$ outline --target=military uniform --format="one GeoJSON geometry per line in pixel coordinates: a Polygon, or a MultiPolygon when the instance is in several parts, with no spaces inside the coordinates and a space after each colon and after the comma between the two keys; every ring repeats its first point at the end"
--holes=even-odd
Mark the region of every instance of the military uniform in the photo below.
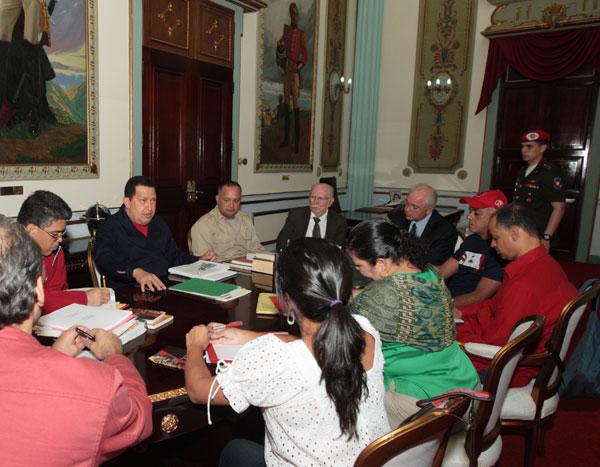
{"type": "Polygon", "coordinates": [[[526,206],[533,209],[536,215],[536,221],[540,229],[540,234],[543,234],[553,209],[551,203],[554,202],[565,202],[565,195],[563,185],[563,180],[559,169],[547,160],[542,159],[528,176],[524,176],[528,165],[524,166],[518,173],[513,193],[513,197],[512,201],[526,206]]]}

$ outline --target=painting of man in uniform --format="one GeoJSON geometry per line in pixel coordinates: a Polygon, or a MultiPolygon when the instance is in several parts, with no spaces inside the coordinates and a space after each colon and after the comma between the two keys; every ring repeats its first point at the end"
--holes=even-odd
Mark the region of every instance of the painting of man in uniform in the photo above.
{"type": "Polygon", "coordinates": [[[312,155],[313,92],[315,61],[317,1],[313,0],[272,0],[264,11],[264,34],[263,38],[264,52],[262,71],[260,110],[260,151],[257,164],[257,169],[273,170],[278,168],[287,169],[295,167],[306,170],[310,168],[312,155]]]}
{"type": "Polygon", "coordinates": [[[83,164],[87,162],[86,30],[86,2],[82,0],[0,0],[0,165],[83,164]]]}

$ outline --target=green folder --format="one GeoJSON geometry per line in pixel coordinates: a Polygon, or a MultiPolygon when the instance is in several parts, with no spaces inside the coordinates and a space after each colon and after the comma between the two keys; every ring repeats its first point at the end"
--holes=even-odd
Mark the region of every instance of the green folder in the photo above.
{"type": "Polygon", "coordinates": [[[196,278],[192,278],[179,284],[169,287],[170,290],[178,291],[218,298],[240,288],[238,285],[219,282],[196,278]]]}

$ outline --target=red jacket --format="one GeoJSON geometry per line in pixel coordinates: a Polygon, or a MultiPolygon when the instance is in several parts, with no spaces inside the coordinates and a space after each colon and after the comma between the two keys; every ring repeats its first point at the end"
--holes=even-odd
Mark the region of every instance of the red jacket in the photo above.
{"type": "MultiPolygon", "coordinates": [[[[568,301],[577,295],[577,290],[568,280],[559,263],[550,256],[543,246],[539,246],[508,264],[504,270],[504,279],[501,287],[491,299],[461,308],[463,314],[464,324],[457,327],[457,340],[461,342],[476,342],[501,346],[505,345],[516,322],[525,316],[537,314],[547,316],[543,332],[534,349],[527,349],[527,353],[539,353],[545,350],[544,344],[549,339],[551,331],[556,324],[559,314],[568,301]]],[[[518,367],[511,382],[511,387],[519,387],[527,385],[531,379],[537,375],[537,369],[532,367],[518,367]]],[[[479,370],[487,367],[488,363],[472,358],[474,366],[479,370]]]]}
{"type": "Polygon", "coordinates": [[[0,411],[2,418],[0,425],[0,465],[35,465],[96,466],[148,437],[152,431],[152,405],[148,397],[144,382],[131,362],[122,355],[114,355],[101,362],[88,358],[74,358],[39,344],[35,338],[17,328],[7,326],[0,330],[0,354],[2,358],[2,375],[0,379],[0,411]]]}
{"type": "Polygon", "coordinates": [[[45,299],[42,314],[44,315],[70,304],[75,303],[87,305],[87,296],[85,291],[72,291],[68,290],[64,253],[61,248],[57,255],[52,254],[43,258],[44,263],[43,280],[45,299]]]}

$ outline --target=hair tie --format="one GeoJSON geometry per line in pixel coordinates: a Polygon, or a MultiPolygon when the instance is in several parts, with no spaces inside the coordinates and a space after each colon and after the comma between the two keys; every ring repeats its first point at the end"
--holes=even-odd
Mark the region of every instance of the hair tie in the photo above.
{"type": "Polygon", "coordinates": [[[341,300],[334,300],[336,301],[332,301],[329,305],[330,308],[332,308],[336,305],[339,304],[343,304],[343,301],[341,300]]]}

